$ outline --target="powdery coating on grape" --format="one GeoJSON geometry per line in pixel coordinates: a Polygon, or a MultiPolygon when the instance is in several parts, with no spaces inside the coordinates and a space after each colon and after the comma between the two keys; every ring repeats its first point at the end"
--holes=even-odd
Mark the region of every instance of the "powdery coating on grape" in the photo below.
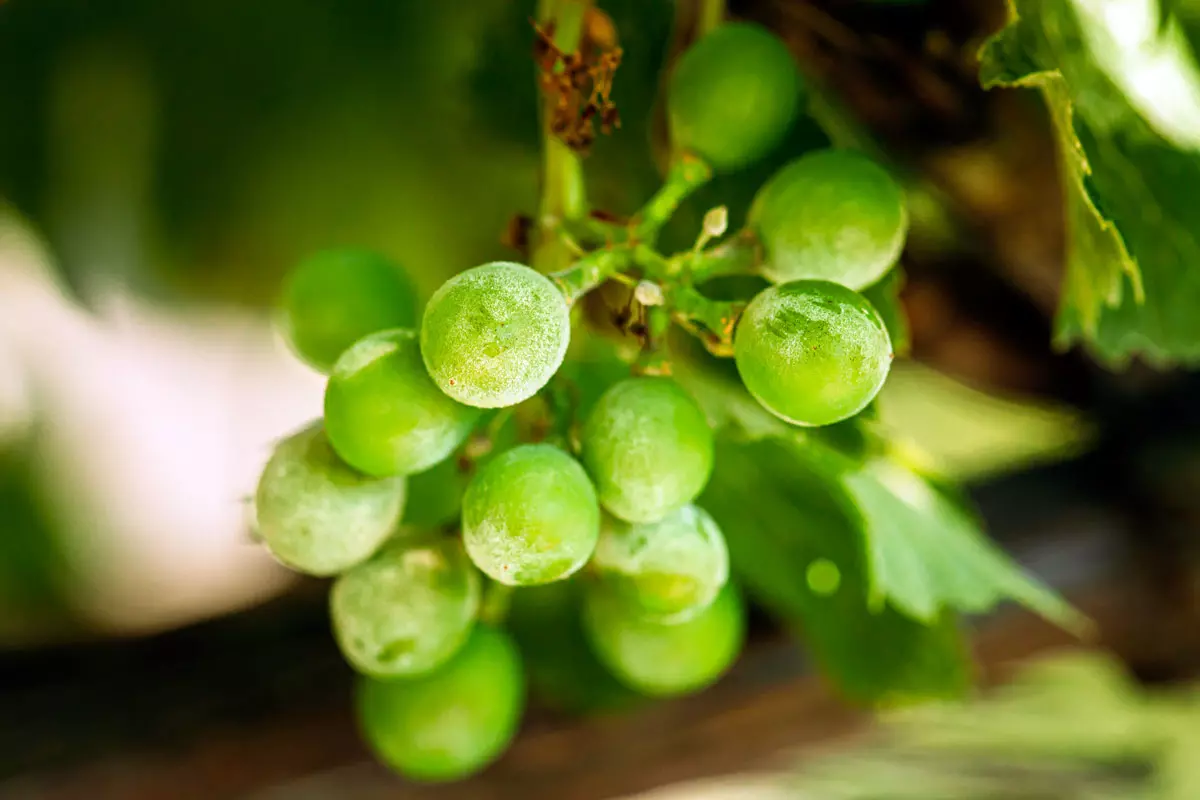
{"type": "Polygon", "coordinates": [[[747,23],[726,23],[713,31],[686,50],[671,75],[667,100],[673,142],[677,148],[697,154],[719,171],[731,171],[758,160],[780,144],[796,116],[802,87],[796,63],[782,41],[762,27],[747,23]]]}
{"type": "Polygon", "coordinates": [[[359,680],[356,709],[364,739],[382,762],[410,779],[433,782],[462,779],[480,770],[501,755],[517,731],[524,705],[523,671],[517,648],[505,633],[479,625],[452,659],[437,670],[419,678],[381,681],[369,678],[359,680]]]}
{"type": "Polygon", "coordinates": [[[564,451],[549,445],[521,445],[498,456],[481,468],[468,486],[463,499],[462,517],[463,537],[470,558],[485,573],[499,582],[511,585],[534,585],[561,579],[577,571],[592,554],[599,534],[600,513],[595,491],[584,469],[564,451]]]}
{"type": "Polygon", "coordinates": [[[877,311],[864,297],[841,285],[823,281],[798,281],[771,287],[758,294],[745,309],[735,334],[734,353],[738,370],[747,389],[768,410],[792,424],[814,426],[831,424],[858,414],[875,397],[887,378],[893,355],[888,333],[877,311]]]}
{"type": "Polygon", "coordinates": [[[469,633],[480,604],[481,578],[455,539],[431,538],[417,541],[394,539],[370,560],[341,575],[334,583],[330,597],[330,609],[335,637],[348,662],[359,672],[379,677],[413,676],[438,668],[458,650],[469,633]]]}
{"type": "Polygon", "coordinates": [[[569,310],[564,297],[549,279],[526,266],[508,262],[494,262],[465,271],[445,282],[430,299],[421,327],[420,346],[428,372],[441,390],[461,403],[482,408],[506,407],[528,399],[544,386],[563,362],[570,336],[569,310]]]}
{"type": "Polygon", "coordinates": [[[622,381],[609,388],[600,398],[587,420],[581,435],[582,458],[596,485],[600,501],[608,511],[628,521],[637,522],[653,521],[690,502],[701,492],[711,473],[713,462],[713,434],[703,413],[693,399],[671,379],[656,377],[638,377],[622,381]]]}
{"type": "Polygon", "coordinates": [[[598,656],[619,680],[642,693],[659,696],[681,695],[697,691],[713,683],[731,666],[741,649],[745,632],[744,610],[739,596],[728,584],[708,607],[691,619],[677,624],[666,624],[644,619],[613,595],[595,588],[587,595],[584,612],[585,628],[598,656]]]}
{"type": "Polygon", "coordinates": [[[630,525],[611,518],[605,521],[591,564],[615,592],[644,612],[644,616],[662,622],[682,622],[693,617],[711,604],[728,579],[729,563],[725,540],[715,521],[703,509],[688,504],[656,522],[630,525]]]}
{"type": "Polygon", "coordinates": [[[379,479],[363,475],[342,462],[331,447],[319,422],[281,441],[266,465],[256,490],[255,512],[258,535],[277,559],[296,570],[325,577],[341,572],[368,558],[385,540],[399,519],[406,499],[404,478],[379,479]]]}
{"type": "Polygon", "coordinates": [[[345,461],[366,473],[380,476],[419,473],[446,459],[469,435],[482,411],[456,402],[438,389],[425,370],[415,331],[396,329],[367,336],[348,349],[335,364],[325,393],[325,426],[332,445],[345,461]]]}
{"type": "Polygon", "coordinates": [[[418,320],[415,289],[405,272],[385,257],[369,251],[346,249],[321,252],[306,259],[293,270],[286,280],[280,304],[279,326],[296,354],[320,371],[328,372],[340,354],[363,336],[383,329],[414,326],[418,320]]]}
{"type": "Polygon", "coordinates": [[[907,234],[908,218],[903,191],[886,170],[862,154],[832,149],[811,153],[784,166],[759,190],[748,219],[763,244],[767,258],[762,270],[767,278],[776,283],[802,279],[830,280],[857,290],[877,282],[898,259],[907,234]]]}

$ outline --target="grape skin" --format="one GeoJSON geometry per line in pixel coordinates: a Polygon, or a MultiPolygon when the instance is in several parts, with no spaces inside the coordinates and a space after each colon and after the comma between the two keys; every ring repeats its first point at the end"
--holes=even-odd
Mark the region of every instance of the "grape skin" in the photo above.
{"type": "Polygon", "coordinates": [[[645,694],[655,696],[674,696],[698,691],[716,681],[732,664],[740,651],[745,635],[744,609],[739,595],[728,584],[706,609],[691,619],[677,624],[666,624],[645,619],[603,588],[594,589],[587,595],[584,614],[585,627],[597,655],[619,680],[645,694]]]}
{"type": "Polygon", "coordinates": [[[675,148],[698,155],[719,172],[733,171],[760,159],[779,144],[795,119],[802,90],[801,78],[793,58],[783,42],[763,27],[748,23],[726,23],[689,47],[676,65],[670,79],[667,106],[675,148]]]}
{"type": "Polygon", "coordinates": [[[548,278],[526,266],[509,262],[493,262],[465,271],[445,282],[427,304],[420,332],[420,345],[426,367],[436,386],[458,402],[482,408],[507,407],[529,398],[545,385],[563,362],[570,336],[569,310],[565,298],[548,278]]]}
{"type": "Polygon", "coordinates": [[[328,373],[340,354],[363,336],[383,329],[414,326],[418,319],[415,289],[408,277],[397,265],[379,254],[356,249],[322,251],[302,261],[287,277],[280,302],[278,324],[286,340],[297,355],[319,371],[328,373]]]}
{"type": "Polygon", "coordinates": [[[713,434],[703,413],[692,398],[671,379],[656,377],[637,377],[622,381],[609,388],[596,404],[586,422],[581,435],[582,459],[596,485],[601,502],[609,512],[630,522],[653,521],[692,501],[704,487],[712,471],[713,434]]]}
{"type": "Polygon", "coordinates": [[[410,779],[426,782],[441,782],[462,779],[484,768],[501,754],[517,732],[524,705],[523,669],[516,647],[504,632],[478,625],[458,653],[438,670],[417,678],[382,681],[370,678],[359,679],[356,704],[360,728],[368,745],[383,763],[410,779]]]}
{"type": "Polygon", "coordinates": [[[385,540],[401,515],[406,497],[404,478],[377,479],[361,474],[343,463],[335,454],[320,423],[316,423],[279,442],[260,477],[255,496],[255,518],[258,534],[275,557],[295,570],[318,576],[334,575],[368,558],[385,540]]]}
{"type": "Polygon", "coordinates": [[[858,291],[877,282],[898,260],[906,238],[908,219],[903,191],[886,170],[863,155],[849,151],[828,149],[811,153],[782,167],[758,192],[749,214],[749,224],[762,242],[767,257],[761,271],[771,281],[779,283],[802,279],[831,280],[858,291]]]}
{"type": "Polygon", "coordinates": [[[440,391],[427,374],[419,349],[416,332],[396,328],[369,335],[352,346],[337,360],[327,385],[324,403],[326,431],[334,448],[347,463],[373,476],[420,473],[447,458],[468,436],[482,413],[479,409],[457,403],[440,391]]]}
{"type": "Polygon", "coordinates": [[[561,579],[577,571],[592,554],[599,534],[600,513],[595,491],[584,469],[564,451],[547,444],[527,444],[506,451],[482,467],[467,487],[462,508],[463,539],[472,561],[491,578],[508,585],[533,585],[561,579]]]}
{"type": "Polygon", "coordinates": [[[459,649],[471,629],[480,604],[481,579],[456,539],[431,537],[417,540],[393,539],[371,559],[345,573],[336,580],[330,594],[330,611],[336,640],[349,663],[359,672],[378,677],[413,676],[438,668],[459,649]]]}
{"type": "Polygon", "coordinates": [[[881,317],[867,299],[839,284],[823,281],[796,281],[771,287],[758,294],[745,309],[735,333],[734,352],[737,368],[747,389],[768,411],[793,424],[811,426],[828,425],[856,415],[872,401],[886,380],[893,356],[891,342],[881,317]]]}
{"type": "Polygon", "coordinates": [[[632,525],[610,518],[605,521],[592,561],[593,567],[615,593],[623,597],[629,606],[638,608],[645,617],[662,622],[678,623],[692,618],[709,606],[728,579],[729,563],[725,540],[715,521],[702,508],[687,504],[657,522],[632,525]]]}

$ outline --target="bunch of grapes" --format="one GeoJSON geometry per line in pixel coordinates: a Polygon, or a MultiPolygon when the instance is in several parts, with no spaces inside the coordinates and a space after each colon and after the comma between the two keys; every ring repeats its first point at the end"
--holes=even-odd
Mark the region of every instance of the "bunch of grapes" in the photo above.
{"type": "Polygon", "coordinates": [[[570,580],[583,596],[578,615],[594,657],[626,687],[654,697],[695,691],[715,681],[736,659],[745,633],[742,601],[731,583],[725,535],[697,501],[713,469],[714,431],[697,400],[663,370],[645,370],[637,361],[581,414],[562,398],[563,366],[572,337],[587,332],[571,308],[578,297],[614,276],[638,284],[650,309],[732,355],[746,389],[770,412],[794,425],[827,425],[856,415],[872,401],[888,375],[893,349],[880,315],[858,291],[876,282],[897,260],[907,226],[902,193],[885,170],[861,155],[836,149],[811,153],[783,167],[758,193],[744,231],[729,240],[752,258],[729,258],[730,244],[702,247],[724,231],[711,229],[692,251],[667,258],[654,251],[655,232],[684,194],[712,174],[750,164],[777,146],[798,112],[803,85],[783,43],[759,27],[727,23],[689,49],[672,73],[668,106],[677,158],[667,188],[630,222],[605,231],[606,242],[552,275],[515,262],[494,262],[468,269],[442,284],[418,315],[411,282],[380,255],[356,251],[324,252],[301,264],[288,280],[280,324],[295,352],[328,375],[323,418],[277,444],[255,494],[259,537],[279,560],[300,572],[333,577],[329,608],[337,644],[360,678],[358,709],[363,735],[384,762],[413,779],[459,779],[499,756],[519,725],[525,695],[522,659],[504,620],[506,605],[530,587],[570,580]],[[702,277],[734,263],[772,283],[748,302],[718,302],[703,295],[702,277]],[[515,425],[522,415],[548,419],[548,425],[515,425]]]}

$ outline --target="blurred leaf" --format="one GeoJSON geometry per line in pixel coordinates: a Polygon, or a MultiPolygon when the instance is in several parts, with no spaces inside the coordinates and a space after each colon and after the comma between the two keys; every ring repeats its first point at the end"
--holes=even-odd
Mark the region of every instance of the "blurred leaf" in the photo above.
{"type": "Polygon", "coordinates": [[[877,401],[882,422],[893,441],[910,443],[921,451],[922,465],[954,480],[970,480],[1073,456],[1089,444],[1094,433],[1075,411],[1042,403],[996,397],[972,388],[917,362],[896,362],[877,401]]]}
{"type": "Polygon", "coordinates": [[[1080,634],[1091,624],[1055,593],[1030,576],[981,533],[975,519],[921,477],[894,461],[877,457],[842,475],[842,481],[863,521],[869,555],[869,603],[880,608],[885,600],[916,619],[933,622],[947,609],[981,613],[1007,599],[1014,600],[1067,630],[1080,634]]]}
{"type": "Polygon", "coordinates": [[[743,586],[766,607],[800,629],[802,639],[824,671],[847,695],[865,702],[890,703],[919,698],[957,696],[965,690],[970,678],[964,648],[953,614],[946,614],[929,626],[899,614],[889,606],[876,610],[867,605],[867,571],[860,532],[830,490],[835,484],[819,460],[814,460],[799,443],[772,438],[740,443],[723,437],[718,442],[715,472],[699,503],[713,515],[726,534],[734,570],[743,586]],[[834,588],[806,579],[815,562],[835,567],[837,577],[834,588]]]}
{"type": "Polygon", "coordinates": [[[984,86],[1035,86],[1042,90],[1059,136],[1067,190],[1068,266],[1058,324],[1061,342],[1085,341],[1099,357],[1118,365],[1137,353],[1159,365],[1200,362],[1200,286],[1194,266],[1200,262],[1200,205],[1193,200],[1200,177],[1200,73],[1183,29],[1173,17],[1160,24],[1156,2],[1148,0],[1096,4],[1072,0],[1011,0],[1012,22],[985,45],[981,55],[981,79],[984,86]]]}

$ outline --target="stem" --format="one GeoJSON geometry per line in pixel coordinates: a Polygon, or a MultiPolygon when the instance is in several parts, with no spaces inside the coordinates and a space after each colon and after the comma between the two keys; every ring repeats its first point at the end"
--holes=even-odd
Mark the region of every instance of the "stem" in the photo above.
{"type": "Polygon", "coordinates": [[[733,353],[733,336],[736,324],[747,303],[709,300],[688,284],[672,286],[667,300],[676,322],[702,340],[708,350],[715,355],[729,358],[733,353]]]}
{"type": "Polygon", "coordinates": [[[580,258],[568,268],[552,273],[549,276],[563,293],[569,305],[573,305],[579,298],[611,277],[615,276],[632,263],[631,250],[627,247],[598,249],[580,258]]]}
{"type": "Polygon", "coordinates": [[[655,306],[646,308],[646,345],[634,366],[634,370],[637,374],[648,375],[670,375],[672,371],[667,344],[667,337],[672,320],[670,312],[664,307],[655,306]]]}
{"type": "Polygon", "coordinates": [[[633,233],[636,240],[653,244],[660,229],[673,215],[684,200],[712,178],[712,169],[707,163],[695,156],[688,154],[684,154],[674,161],[663,184],[637,215],[633,233]]]}
{"type": "Polygon", "coordinates": [[[757,237],[752,231],[745,229],[735,236],[712,248],[696,253],[685,252],[675,255],[668,260],[668,275],[676,275],[687,272],[694,283],[701,283],[714,277],[732,275],[749,275],[758,274],[763,256],[761,245],[757,237]]]}
{"type": "MultiPolygon", "coordinates": [[[[571,262],[571,250],[557,233],[563,220],[580,218],[586,215],[586,196],[582,167],[579,157],[549,132],[548,115],[543,107],[542,137],[543,141],[543,183],[537,223],[538,233],[531,257],[533,267],[545,272],[560,268],[571,262]]],[[[582,35],[584,18],[591,0],[539,0],[538,19],[541,24],[555,21],[554,43],[562,51],[571,52],[577,49],[582,35]]]]}
{"type": "Polygon", "coordinates": [[[485,585],[479,612],[479,619],[486,624],[496,626],[500,625],[506,619],[515,587],[489,579],[485,585]]]}
{"type": "Polygon", "coordinates": [[[698,0],[699,10],[697,17],[696,32],[696,38],[699,39],[720,25],[724,20],[726,13],[726,5],[725,0],[698,0]]]}

